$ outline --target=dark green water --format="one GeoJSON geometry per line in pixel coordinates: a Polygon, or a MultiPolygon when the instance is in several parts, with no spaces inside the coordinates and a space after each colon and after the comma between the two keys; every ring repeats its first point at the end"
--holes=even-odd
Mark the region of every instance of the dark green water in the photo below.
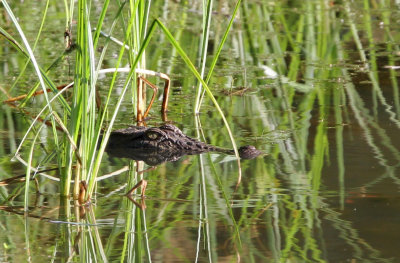
{"type": "MultiPolygon", "coordinates": [[[[148,182],[144,211],[124,196],[128,171],[99,181],[92,205],[86,208],[74,206],[73,201],[60,198],[58,182],[38,176],[40,194],[36,194],[32,183],[29,213],[23,215],[24,183],[0,187],[0,262],[87,262],[91,261],[144,262],[400,262],[400,235],[400,179],[399,175],[400,149],[400,102],[398,84],[400,49],[400,5],[393,1],[357,1],[350,4],[331,1],[244,1],[219,61],[210,85],[229,122],[238,145],[253,144],[268,155],[241,162],[242,181],[236,189],[239,171],[234,157],[214,153],[183,157],[175,162],[162,164],[142,175],[148,182]],[[273,69],[280,77],[271,79],[263,65],[273,69]]],[[[208,144],[230,148],[230,141],[220,117],[210,101],[205,98],[197,124],[193,112],[197,82],[159,30],[146,51],[147,68],[169,74],[172,80],[172,90],[168,119],[188,135],[196,138],[199,125],[208,144]]],[[[196,2],[157,2],[152,4],[151,17],[160,17],[197,66],[202,23],[201,4],[196,2]]],[[[25,174],[25,166],[12,158],[32,119],[25,114],[2,104],[0,115],[0,180],[25,174]]],[[[37,80],[31,66],[14,89],[9,90],[26,61],[5,39],[0,36],[0,76],[1,100],[6,99],[5,91],[14,96],[24,94],[37,80]]],[[[47,22],[35,53],[40,63],[48,66],[63,50],[64,4],[51,0],[47,22]]],[[[10,3],[29,40],[33,44],[45,3],[32,1],[10,3]]],[[[211,61],[230,16],[234,1],[216,1],[208,52],[211,61]]],[[[51,131],[44,129],[34,153],[34,164],[44,170],[57,164],[42,166],[53,144],[51,131]]],[[[73,81],[73,53],[50,74],[60,85],[73,81]]],[[[105,155],[100,175],[108,175],[135,162],[105,155]]],[[[120,129],[134,123],[130,95],[128,93],[115,126],[120,129]]],[[[1,8],[0,26],[19,40],[17,32],[1,8]]],[[[146,124],[153,127],[162,123],[157,100],[146,124]]],[[[43,98],[37,96],[25,109],[34,114],[40,111],[43,98]]],[[[112,67],[118,48],[114,45],[102,68],[112,67]]],[[[110,76],[103,76],[99,90],[102,95],[106,94],[110,76]]],[[[30,143],[24,145],[21,157],[28,160],[30,143]]],[[[100,13],[101,4],[95,2],[92,7],[94,13],[100,13]]],[[[114,36],[122,36],[120,25],[114,36]]],[[[162,81],[150,79],[161,86],[162,81]]],[[[138,195],[135,202],[143,202],[138,195]]]]}

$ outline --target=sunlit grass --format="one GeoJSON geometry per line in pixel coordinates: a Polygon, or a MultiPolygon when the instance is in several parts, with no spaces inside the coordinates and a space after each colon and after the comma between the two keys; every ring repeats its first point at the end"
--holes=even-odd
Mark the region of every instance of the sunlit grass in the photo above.
{"type": "MultiPolygon", "coordinates": [[[[53,120],[53,126],[62,127],[62,133],[54,131],[54,143],[58,157],[57,162],[62,171],[61,192],[65,196],[71,194],[72,179],[75,181],[74,195],[78,196],[80,180],[88,181],[87,198],[93,197],[107,140],[125,97],[131,91],[136,97],[136,70],[146,68],[148,58],[160,54],[149,54],[148,47],[159,38],[165,38],[172,47],[171,56],[178,54],[199,84],[193,112],[202,114],[201,107],[211,101],[225,124],[235,149],[235,143],[229,125],[244,124],[239,120],[225,117],[226,108],[242,110],[246,114],[257,112],[259,118],[246,126],[255,134],[273,132],[280,129],[288,131],[288,139],[263,145],[271,160],[280,160],[273,164],[261,160],[251,163],[255,180],[250,180],[246,188],[229,189],[237,180],[219,177],[220,171],[215,168],[211,159],[199,158],[200,176],[194,179],[195,188],[189,191],[189,197],[197,201],[176,211],[173,203],[163,204],[158,220],[149,230],[145,213],[124,199],[120,208],[133,213],[122,217],[126,222],[121,260],[151,259],[148,242],[162,237],[167,217],[180,221],[185,208],[192,204],[199,215],[198,247],[207,247],[209,261],[218,261],[218,255],[211,251],[217,239],[217,223],[213,221],[213,211],[208,208],[211,202],[225,205],[220,209],[232,228],[229,235],[237,246],[256,246],[247,228],[262,218],[271,230],[268,234],[275,260],[285,261],[291,259],[325,261],[319,240],[314,231],[320,229],[319,209],[323,200],[320,194],[323,178],[323,170],[335,146],[339,170],[338,175],[340,205],[344,207],[346,188],[346,175],[343,135],[349,112],[353,115],[372,151],[389,176],[392,170],[384,158],[388,151],[398,162],[400,154],[378,121],[378,107],[383,106],[392,124],[399,127],[399,105],[396,72],[390,69],[391,82],[395,93],[393,108],[379,85],[377,55],[371,51],[376,44],[373,35],[374,22],[366,16],[361,21],[355,21],[353,3],[344,3],[343,9],[327,8],[328,1],[313,2],[309,1],[294,3],[299,12],[289,13],[285,2],[266,3],[236,2],[227,27],[217,39],[221,39],[214,51],[211,63],[207,59],[207,45],[213,26],[213,1],[204,1],[203,20],[198,59],[200,67],[180,42],[182,28],[173,35],[160,19],[151,19],[149,2],[133,1],[121,4],[115,13],[108,13],[109,1],[105,1],[94,29],[90,23],[89,2],[79,1],[75,11],[77,17],[76,62],[72,102],[67,102],[43,69],[37,63],[36,74],[43,77],[37,87],[50,87],[56,91],[39,114],[45,118],[53,120]],[[247,80],[234,80],[234,85],[256,87],[257,93],[244,98],[251,106],[229,105],[223,96],[216,97],[212,75],[224,48],[234,49],[228,34],[234,26],[238,29],[234,36],[241,51],[241,65],[250,65],[260,70],[247,80]],[[104,28],[111,37],[122,21],[124,26],[119,53],[111,66],[115,69],[101,110],[97,109],[95,101],[96,86],[111,41],[108,37],[99,57],[94,55],[104,28]],[[372,88],[373,98],[372,114],[352,80],[352,72],[345,68],[348,60],[359,60],[372,88]],[[241,217],[236,223],[230,197],[232,193],[240,201],[241,217]],[[251,197],[263,190],[270,203],[260,198],[250,207],[251,197]],[[281,176],[287,183],[291,194],[279,193],[281,176]],[[330,145],[328,128],[335,127],[335,145],[330,145]],[[117,100],[112,102],[117,81],[123,81],[117,100]],[[346,50],[348,43],[354,44],[356,50],[346,50]],[[110,25],[104,26],[105,17],[111,18],[110,25]],[[209,170],[217,185],[211,185],[209,170]],[[275,77],[271,79],[265,72],[273,72],[275,77]],[[315,127],[315,133],[310,134],[310,127],[315,127]],[[339,20],[346,20],[346,29],[339,20]],[[243,33],[244,39],[238,39],[238,35],[243,33]],[[127,60],[130,68],[124,66],[127,60]],[[267,32],[258,35],[254,32],[267,32]],[[149,234],[147,241],[144,234],[149,234]],[[284,246],[279,246],[284,239],[284,246]]],[[[97,254],[103,259],[117,242],[113,239],[102,245],[95,228],[84,233],[82,248],[89,249],[85,255],[89,258],[97,254]]],[[[38,129],[30,146],[25,191],[27,199],[32,188],[29,181],[34,161],[35,143],[44,125],[31,125],[28,131],[38,129]]],[[[129,186],[140,179],[144,165],[131,162],[129,186]]],[[[1,27],[4,36],[27,58],[32,59],[26,42],[23,47],[1,27]]],[[[353,229],[347,225],[336,224],[341,219],[330,209],[327,214],[336,220],[334,226],[340,233],[350,233],[353,229]]],[[[389,65],[395,66],[397,45],[392,40],[387,46],[389,65]]],[[[74,15],[74,0],[70,5],[65,1],[68,29],[74,15]]],[[[169,192],[168,198],[178,198],[182,184],[169,192]]],[[[352,234],[351,246],[361,249],[362,245],[356,239],[357,235],[352,234]]],[[[364,0],[364,8],[367,13],[376,9],[364,0]]],[[[386,24],[390,24],[389,16],[384,11],[381,15],[386,24]]],[[[393,39],[393,32],[384,29],[386,39],[393,39]]],[[[258,258],[258,251],[252,248],[249,257],[258,258]]],[[[184,176],[186,171],[181,168],[176,176],[184,176]]],[[[132,99],[132,111],[136,110],[136,99],[132,99]]],[[[219,124],[220,120],[210,119],[210,124],[219,124]]],[[[387,8],[382,0],[378,8],[387,8]]],[[[192,165],[189,174],[197,174],[192,165]]],[[[25,210],[30,201],[25,198],[25,210]]],[[[116,239],[119,234],[113,232],[112,237],[116,239]]],[[[93,215],[88,222],[95,223],[93,215]]],[[[245,171],[251,167],[241,166],[245,171]]],[[[183,183],[190,180],[184,177],[183,183]]]]}

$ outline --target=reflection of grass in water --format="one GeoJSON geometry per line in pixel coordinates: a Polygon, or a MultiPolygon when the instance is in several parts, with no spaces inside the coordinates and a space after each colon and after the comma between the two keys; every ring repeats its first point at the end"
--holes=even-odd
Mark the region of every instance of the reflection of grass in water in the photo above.
{"type": "MultiPolygon", "coordinates": [[[[292,139],[272,147],[271,152],[278,152],[283,160],[284,165],[282,170],[290,177],[289,181],[294,183],[294,189],[297,182],[309,186],[314,193],[309,200],[298,197],[291,207],[299,209],[308,220],[307,225],[319,228],[308,215],[317,214],[318,202],[318,193],[320,189],[322,170],[326,161],[326,154],[329,148],[326,123],[330,115],[327,105],[333,100],[336,123],[341,125],[343,112],[340,107],[348,102],[355,113],[362,112],[364,117],[358,118],[359,123],[362,127],[372,148],[381,153],[378,160],[383,166],[388,166],[379,160],[384,160],[388,157],[383,154],[383,150],[373,142],[371,128],[377,133],[383,146],[388,148],[396,156],[400,153],[393,147],[389,138],[370,114],[364,107],[361,98],[353,87],[349,90],[350,80],[346,72],[316,66],[321,59],[325,64],[341,62],[347,56],[346,51],[340,48],[351,35],[356,43],[360,43],[357,28],[348,13],[353,12],[347,2],[344,14],[308,1],[299,5],[300,13],[292,16],[297,17],[296,22],[290,24],[296,37],[296,42],[294,42],[286,19],[295,20],[290,16],[283,12],[280,3],[258,9],[271,14],[279,14],[274,17],[272,31],[270,26],[266,27],[273,38],[267,40],[271,42],[270,47],[261,47],[265,51],[275,52],[282,48],[281,54],[290,51],[289,70],[285,70],[285,65],[278,60],[267,61],[271,66],[275,63],[274,68],[281,74],[289,76],[293,80],[302,77],[311,85],[320,79],[325,80],[330,78],[345,79],[347,83],[341,88],[328,88],[313,84],[316,90],[295,99],[292,87],[277,84],[277,93],[283,97],[276,98],[282,102],[280,105],[274,102],[266,105],[262,102],[256,104],[260,112],[283,112],[282,116],[270,114],[262,115],[260,122],[268,126],[273,130],[279,127],[285,128],[290,126],[293,130],[292,139]],[[320,104],[318,111],[320,123],[317,125],[315,137],[309,138],[309,130],[311,118],[310,112],[316,102],[320,104]],[[341,24],[335,21],[343,16],[349,24],[352,30],[340,36],[341,24]],[[311,144],[309,139],[313,139],[314,151],[310,152],[306,146],[311,144]],[[276,35],[283,38],[279,45],[275,44],[276,35]],[[301,64],[299,58],[302,54],[305,58],[305,65],[301,64]],[[356,102],[351,99],[355,95],[360,102],[356,102]],[[296,114],[291,110],[297,108],[296,114]],[[363,125],[366,121],[369,125],[363,125]]],[[[340,169],[338,179],[341,185],[340,195],[343,204],[345,189],[345,173],[342,135],[343,127],[336,129],[336,138],[337,158],[340,169]]],[[[373,90],[376,94],[379,102],[386,108],[392,122],[397,125],[398,121],[396,116],[387,103],[379,86],[374,72],[368,71],[368,75],[373,85],[373,90]]],[[[284,234],[287,238],[292,231],[302,234],[307,243],[319,244],[307,228],[302,228],[303,224],[297,224],[290,222],[278,221],[284,224],[288,224],[290,231],[284,234]]],[[[251,13],[251,18],[245,16],[244,20],[251,19],[255,26],[262,28],[260,11],[254,11],[259,6],[250,4],[244,8],[244,16],[251,13]]],[[[357,44],[357,48],[364,63],[376,65],[376,57],[370,56],[367,61],[362,45],[357,44]]],[[[257,51],[249,39],[248,54],[252,55],[253,63],[258,64],[257,51]]],[[[316,251],[314,260],[322,260],[317,246],[309,246],[316,251]]],[[[247,35],[255,39],[260,36],[253,37],[249,25],[244,25],[247,35]]],[[[259,90],[264,96],[272,98],[273,94],[267,90],[259,90]]],[[[351,244],[357,246],[357,241],[352,239],[351,244]]],[[[293,248],[298,246],[294,238],[293,248]]],[[[253,86],[258,84],[253,80],[253,86]]],[[[285,248],[286,253],[291,249],[285,248]]],[[[340,223],[335,226],[340,228],[340,223]]],[[[372,22],[365,20],[367,24],[372,22]]],[[[363,257],[362,252],[359,257],[363,257]]],[[[371,28],[370,23],[367,27],[371,28]]]]}

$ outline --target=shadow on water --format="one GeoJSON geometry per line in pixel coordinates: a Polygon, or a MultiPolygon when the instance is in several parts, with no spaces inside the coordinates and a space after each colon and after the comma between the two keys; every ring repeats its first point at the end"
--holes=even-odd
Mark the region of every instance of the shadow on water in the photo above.
{"type": "MultiPolygon", "coordinates": [[[[105,155],[95,193],[90,204],[84,205],[59,196],[58,172],[32,173],[37,181],[37,189],[31,184],[29,211],[24,212],[24,182],[0,186],[1,261],[26,262],[40,262],[45,258],[54,261],[189,262],[396,262],[400,259],[398,230],[400,147],[399,132],[400,101],[398,85],[398,71],[400,32],[398,23],[392,22],[400,13],[398,4],[386,1],[345,2],[341,4],[331,1],[244,1],[241,6],[210,83],[217,101],[225,113],[239,145],[254,145],[268,155],[241,161],[242,178],[238,186],[238,168],[234,156],[215,153],[179,156],[172,162],[147,162],[157,166],[153,168],[141,162],[105,155]],[[146,198],[133,194],[134,203],[123,195],[136,183],[136,177],[148,180],[146,198]]],[[[168,119],[189,136],[219,147],[229,147],[230,143],[217,113],[206,98],[196,123],[191,102],[195,100],[194,80],[163,36],[159,34],[146,49],[148,68],[169,74],[173,82],[168,119]]],[[[198,56],[202,18],[201,5],[157,0],[152,6],[154,18],[161,16],[194,62],[198,56]]],[[[27,171],[24,165],[12,158],[32,119],[19,111],[3,104],[0,114],[0,181],[23,174],[27,171]]],[[[0,37],[0,94],[25,94],[34,81],[30,77],[33,70],[28,67],[16,86],[9,89],[27,60],[14,51],[8,42],[0,37]]],[[[41,63],[48,64],[64,50],[60,30],[64,25],[57,15],[58,9],[64,8],[62,2],[49,6],[49,23],[45,24],[40,50],[36,51],[41,63]]],[[[229,19],[230,1],[221,1],[215,4],[207,55],[213,56],[229,19]]],[[[32,157],[39,170],[55,167],[52,132],[42,129],[32,157]]],[[[12,7],[26,31],[28,40],[34,39],[37,25],[30,19],[41,16],[40,3],[13,3],[12,7]]],[[[50,74],[62,84],[71,82],[73,56],[67,57],[50,74]]],[[[116,121],[117,128],[125,128],[133,123],[132,107],[128,93],[116,121]]],[[[147,123],[151,127],[159,127],[162,123],[158,113],[161,102],[156,101],[147,123]]],[[[38,97],[27,105],[32,113],[38,112],[44,100],[38,97]]],[[[0,26],[12,35],[16,34],[6,17],[0,17],[0,26]]],[[[20,154],[27,160],[31,146],[25,144],[20,154]]],[[[113,65],[116,56],[111,55],[104,60],[103,65],[113,65]]],[[[100,83],[108,84],[112,78],[102,75],[100,83]]],[[[93,12],[100,12],[97,3],[92,3],[93,12]]],[[[121,28],[114,33],[117,38],[124,34],[121,28]]],[[[99,87],[101,96],[108,92],[99,87]]],[[[109,47],[116,53],[119,47],[109,47]]],[[[99,44],[106,45],[104,37],[99,44]]]]}

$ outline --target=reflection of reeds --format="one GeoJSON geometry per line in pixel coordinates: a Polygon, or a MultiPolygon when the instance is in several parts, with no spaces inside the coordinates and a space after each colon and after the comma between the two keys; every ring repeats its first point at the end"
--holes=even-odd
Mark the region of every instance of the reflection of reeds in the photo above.
{"type": "MultiPolygon", "coordinates": [[[[279,2],[269,7],[261,5],[261,10],[269,10],[273,15],[273,27],[268,26],[268,33],[272,36],[269,47],[262,49],[265,51],[274,50],[273,55],[277,54],[278,49],[282,49],[281,53],[290,52],[288,72],[278,58],[273,60],[276,64],[272,67],[281,75],[289,76],[292,81],[301,78],[307,83],[314,86],[315,90],[296,99],[296,107],[292,106],[294,102],[292,88],[288,85],[281,85],[277,82],[277,94],[282,94],[283,98],[275,98],[282,104],[274,103],[254,103],[259,98],[252,98],[253,107],[257,107],[259,112],[263,112],[282,110],[283,114],[262,114],[260,121],[264,127],[264,131],[273,131],[277,129],[292,127],[292,138],[276,144],[270,151],[279,153],[284,162],[281,170],[293,185],[291,188],[293,192],[298,184],[312,191],[309,201],[302,195],[293,194],[295,201],[286,204],[286,208],[293,211],[299,208],[307,225],[319,228],[312,218],[317,215],[318,199],[318,193],[320,189],[322,172],[328,157],[327,153],[329,148],[327,130],[327,123],[330,118],[331,112],[327,106],[332,100],[336,125],[336,153],[339,170],[338,177],[340,184],[340,189],[339,193],[342,207],[344,206],[345,184],[345,174],[343,144],[343,117],[347,110],[342,110],[343,105],[349,104],[365,133],[368,143],[372,148],[379,163],[385,167],[389,168],[385,160],[389,157],[380,145],[388,150],[396,160],[399,153],[392,143],[390,138],[375,120],[377,116],[370,113],[352,84],[348,73],[344,67],[340,70],[332,70],[328,67],[320,67],[317,63],[342,63],[348,56],[347,52],[342,47],[349,38],[349,33],[342,33],[341,24],[336,21],[344,16],[351,30],[350,35],[353,39],[362,62],[366,66],[367,74],[372,84],[373,91],[377,98],[376,102],[384,106],[392,122],[398,126],[398,119],[388,104],[378,83],[376,56],[374,52],[367,57],[361,43],[357,28],[351,17],[354,12],[360,12],[351,9],[349,2],[344,3],[345,8],[343,13],[330,10],[325,4],[308,1],[297,5],[299,14],[282,11],[282,6],[279,2]],[[318,118],[321,122],[316,126],[316,133],[313,138],[308,137],[312,118],[310,113],[315,103],[319,103],[318,112],[318,118]],[[346,82],[342,89],[338,88],[334,85],[327,87],[318,84],[319,79],[324,80],[331,78],[342,79],[346,82]],[[277,48],[275,35],[282,38],[277,48]],[[300,64],[299,56],[304,56],[304,65],[300,64]],[[310,139],[314,146],[313,151],[309,151],[310,139]],[[379,139],[380,144],[374,143],[376,134],[379,139]],[[295,32],[295,42],[292,37],[293,32],[295,32]],[[288,24],[293,29],[288,31],[288,24]],[[291,111],[295,108],[296,112],[291,111]]],[[[291,230],[285,231],[285,238],[296,236],[291,232],[302,234],[307,243],[319,244],[319,242],[303,225],[294,222],[286,222],[279,220],[284,230],[286,226],[291,230]]],[[[247,54],[251,56],[253,63],[258,64],[258,60],[253,42],[257,37],[252,36],[249,25],[243,25],[250,38],[247,54]]],[[[375,47],[373,42],[371,21],[365,18],[364,22],[369,35],[367,34],[371,49],[375,47]]],[[[287,244],[291,244],[291,250],[286,246],[284,256],[290,251],[305,255],[305,251],[296,250],[296,241],[286,240],[287,244]]],[[[259,26],[263,20],[257,15],[259,11],[252,12],[251,21],[246,21],[252,25],[259,26]]],[[[315,256],[314,260],[322,260],[320,248],[313,246],[309,247],[315,256]]],[[[243,8],[245,16],[260,6],[249,4],[243,8]]],[[[266,97],[274,96],[267,90],[259,90],[266,97]]],[[[253,85],[257,86],[257,80],[253,80],[253,85]]],[[[283,214],[283,208],[276,210],[283,214]]],[[[259,124],[252,125],[258,129],[259,124]]],[[[274,174],[268,173],[269,177],[274,174]]]]}

